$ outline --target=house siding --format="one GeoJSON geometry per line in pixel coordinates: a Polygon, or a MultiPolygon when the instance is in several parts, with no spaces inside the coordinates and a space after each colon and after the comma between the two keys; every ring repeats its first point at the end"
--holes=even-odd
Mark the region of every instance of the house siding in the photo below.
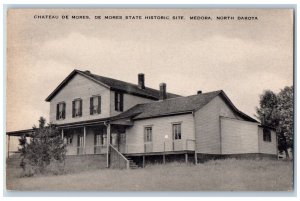
{"type": "Polygon", "coordinates": [[[277,144],[276,140],[277,140],[275,131],[271,131],[271,142],[269,142],[263,141],[263,128],[259,127],[258,130],[258,141],[259,149],[259,153],[272,154],[277,154],[277,144]]]}
{"type": "Polygon", "coordinates": [[[221,154],[220,133],[220,122],[219,117],[221,116],[239,119],[241,117],[237,117],[229,107],[223,100],[220,96],[217,96],[205,106],[199,110],[195,112],[195,122],[196,144],[196,150],[198,153],[217,154],[221,154]]]}
{"type": "MultiPolygon", "coordinates": [[[[153,100],[136,96],[130,94],[124,93],[123,100],[123,111],[125,111],[138,104],[144,103],[153,102],[153,100]]],[[[110,91],[110,98],[111,102],[110,107],[110,112],[111,116],[114,116],[120,114],[121,112],[115,110],[115,91],[110,91]]]]}
{"type": "Polygon", "coordinates": [[[258,123],[256,123],[245,121],[234,119],[226,118],[222,118],[221,116],[220,120],[221,124],[221,154],[231,154],[254,153],[259,153],[258,144],[258,123]]]}
{"type": "Polygon", "coordinates": [[[152,152],[173,151],[172,134],[172,123],[181,122],[181,140],[176,140],[174,146],[176,151],[189,149],[190,150],[195,150],[194,142],[188,140],[188,148],[186,148],[186,140],[188,139],[195,140],[194,125],[194,120],[192,114],[186,114],[180,115],[163,117],[141,120],[135,121],[134,126],[126,130],[126,135],[127,153],[143,153],[145,148],[144,147],[144,126],[152,126],[152,152]]]}
{"type": "Polygon", "coordinates": [[[51,100],[50,105],[50,122],[57,124],[73,123],[74,122],[90,120],[109,117],[110,115],[110,90],[107,88],[98,84],[79,74],[77,74],[69,81],[63,89],[59,91],[57,95],[51,100]],[[90,97],[96,95],[101,95],[101,114],[90,115],[90,97]],[[73,118],[72,115],[72,101],[77,98],[82,98],[82,116],[73,118]],[[56,120],[56,105],[60,102],[66,102],[66,115],[65,119],[61,120],[56,120]]]}

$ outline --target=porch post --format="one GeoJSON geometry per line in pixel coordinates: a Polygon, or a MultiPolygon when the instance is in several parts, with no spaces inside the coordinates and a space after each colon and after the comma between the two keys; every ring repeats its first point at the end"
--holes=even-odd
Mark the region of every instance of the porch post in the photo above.
{"type": "Polygon", "coordinates": [[[63,140],[64,138],[64,132],[63,128],[61,132],[62,138],[63,140]]]}
{"type": "Polygon", "coordinates": [[[187,165],[188,161],[188,154],[186,152],[185,157],[185,162],[187,165]]]}
{"type": "Polygon", "coordinates": [[[84,148],[84,154],[86,154],[86,126],[84,126],[84,142],[83,147],[84,145],[83,150],[84,148]]]}
{"type": "Polygon", "coordinates": [[[145,166],[145,155],[143,155],[143,169],[145,166]]]}
{"type": "Polygon", "coordinates": [[[195,163],[197,166],[198,161],[197,163],[197,152],[195,150],[195,163]]]}
{"type": "Polygon", "coordinates": [[[163,154],[163,164],[165,164],[165,154],[163,154]]]}
{"type": "Polygon", "coordinates": [[[111,126],[109,123],[107,126],[107,168],[109,168],[109,153],[110,139],[111,130],[111,126]]]}
{"type": "Polygon", "coordinates": [[[7,157],[9,158],[9,154],[10,150],[9,151],[10,143],[10,135],[8,135],[8,143],[7,147],[8,145],[7,155],[8,153],[7,157]]]}

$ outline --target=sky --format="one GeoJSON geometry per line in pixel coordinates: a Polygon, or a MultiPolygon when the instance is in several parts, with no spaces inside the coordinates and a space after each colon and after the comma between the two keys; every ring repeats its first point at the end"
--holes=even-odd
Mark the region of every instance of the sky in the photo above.
{"type": "Polygon", "coordinates": [[[145,73],[145,86],[158,89],[160,83],[165,82],[167,86],[167,91],[185,96],[194,94],[201,89],[203,93],[222,89],[228,96],[238,109],[252,117],[255,115],[255,108],[259,103],[259,96],[264,90],[269,89],[278,92],[285,86],[291,86],[293,82],[293,14],[291,10],[273,9],[234,9],[167,9],[148,10],[140,9],[136,10],[124,9],[117,10],[99,9],[92,10],[82,9],[78,10],[56,9],[12,9],[8,11],[7,34],[7,56],[6,123],[7,131],[12,131],[31,128],[42,115],[49,121],[49,114],[50,104],[44,100],[73,69],[89,70],[93,73],[137,84],[137,73],[145,73]],[[144,16],[184,16],[184,20],[145,20],[144,16]],[[95,16],[122,16],[124,19],[95,19],[95,16]],[[209,16],[212,20],[190,20],[189,16],[209,16]],[[59,19],[38,19],[33,16],[57,15],[59,19]],[[237,20],[237,16],[255,16],[258,20],[237,20]],[[217,20],[216,16],[233,16],[236,20],[217,20]],[[125,16],[142,16],[142,20],[124,20],[125,16]],[[71,15],[82,16],[89,16],[90,19],[71,19],[71,15]],[[62,15],[68,15],[69,19],[62,19],[62,15]]]}

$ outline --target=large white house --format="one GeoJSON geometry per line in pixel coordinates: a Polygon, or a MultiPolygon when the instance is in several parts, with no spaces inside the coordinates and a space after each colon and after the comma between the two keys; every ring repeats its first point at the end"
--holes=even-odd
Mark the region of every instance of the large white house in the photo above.
{"type": "MultiPolygon", "coordinates": [[[[50,104],[50,121],[58,126],[67,146],[67,155],[83,157],[92,155],[104,159],[106,167],[131,167],[144,166],[145,162],[152,161],[164,162],[171,160],[178,160],[198,162],[213,158],[238,157],[277,157],[277,141],[275,132],[270,128],[264,126],[252,118],[237,109],[222,90],[204,93],[198,90],[197,94],[185,97],[167,92],[165,83],[159,84],[159,90],[152,89],[145,86],[145,79],[144,74],[139,74],[137,85],[97,75],[87,71],[73,70],[46,99],[50,104]]],[[[7,132],[8,136],[18,136],[32,131],[23,131],[7,132]]]]}

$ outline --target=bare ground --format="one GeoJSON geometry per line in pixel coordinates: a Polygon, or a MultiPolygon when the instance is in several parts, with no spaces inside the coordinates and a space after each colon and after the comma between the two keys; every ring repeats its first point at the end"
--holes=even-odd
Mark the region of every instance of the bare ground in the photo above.
{"type": "Polygon", "coordinates": [[[270,160],[244,160],[228,159],[226,160],[217,160],[198,165],[188,164],[172,163],[164,165],[154,165],[132,170],[100,169],[93,169],[80,171],[57,176],[53,175],[42,175],[31,177],[20,177],[21,169],[15,165],[7,165],[7,190],[36,191],[67,191],[71,190],[92,191],[291,191],[293,188],[293,162],[270,160]]]}

